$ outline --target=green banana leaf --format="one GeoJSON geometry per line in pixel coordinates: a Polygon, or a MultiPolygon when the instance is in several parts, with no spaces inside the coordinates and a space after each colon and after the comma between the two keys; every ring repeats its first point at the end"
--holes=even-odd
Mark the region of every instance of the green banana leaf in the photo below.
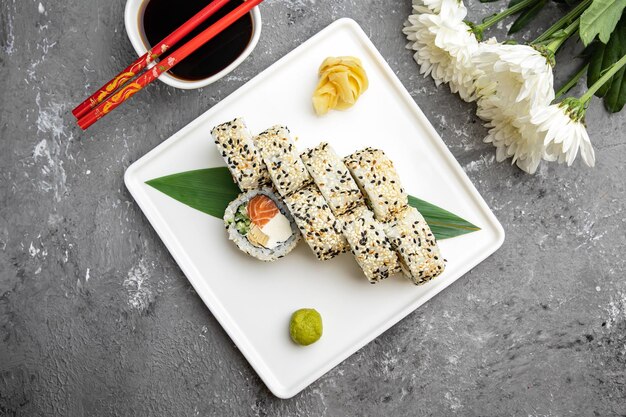
{"type": "MultiPolygon", "coordinates": [[[[227,167],[219,167],[183,172],[150,180],[145,183],[174,199],[193,208],[210,215],[221,219],[228,204],[236,198],[241,192],[238,187],[233,181],[227,167]]],[[[477,226],[446,210],[413,196],[409,196],[409,204],[420,211],[438,239],[446,239],[480,230],[477,226]]]]}

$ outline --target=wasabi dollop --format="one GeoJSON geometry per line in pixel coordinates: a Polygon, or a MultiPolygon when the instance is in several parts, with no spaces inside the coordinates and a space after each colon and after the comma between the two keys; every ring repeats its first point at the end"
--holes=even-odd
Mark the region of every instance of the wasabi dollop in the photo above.
{"type": "Polygon", "coordinates": [[[292,314],[290,324],[290,335],[292,340],[299,345],[307,346],[313,344],[321,338],[323,331],[323,327],[321,315],[314,309],[304,308],[306,309],[299,309],[292,314]]]}

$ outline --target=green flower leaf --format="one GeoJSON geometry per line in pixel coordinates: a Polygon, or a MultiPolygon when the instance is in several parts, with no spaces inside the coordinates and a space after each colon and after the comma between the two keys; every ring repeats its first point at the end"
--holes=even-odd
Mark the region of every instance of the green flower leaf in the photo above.
{"type": "MultiPolygon", "coordinates": [[[[150,180],[145,183],[174,199],[195,209],[215,217],[222,219],[226,208],[230,202],[237,198],[241,191],[233,181],[229,171],[226,167],[220,167],[183,172],[150,180]]],[[[480,228],[460,217],[444,209],[413,196],[409,196],[409,204],[420,211],[438,239],[446,239],[480,230],[480,228]]]]}
{"type": "MultiPolygon", "coordinates": [[[[538,14],[545,6],[548,2],[548,0],[541,0],[535,4],[531,7],[525,10],[519,15],[510,28],[508,32],[509,35],[517,32],[523,28],[535,18],[538,14]]],[[[517,0],[513,0],[512,3],[517,0]]]]}
{"type": "MultiPolygon", "coordinates": [[[[624,17],[618,23],[606,45],[600,42],[595,42],[590,47],[591,53],[587,75],[587,85],[590,87],[601,78],[604,73],[616,62],[626,54],[626,17],[624,17]]],[[[604,104],[607,110],[611,112],[620,112],[626,103],[626,67],[620,70],[594,94],[599,97],[604,97],[604,104]]]]}
{"type": "Polygon", "coordinates": [[[626,0],[594,0],[589,7],[581,16],[580,20],[579,35],[584,45],[587,46],[598,36],[601,42],[605,44],[608,42],[611,35],[621,17],[623,11],[626,6],[626,0]]]}

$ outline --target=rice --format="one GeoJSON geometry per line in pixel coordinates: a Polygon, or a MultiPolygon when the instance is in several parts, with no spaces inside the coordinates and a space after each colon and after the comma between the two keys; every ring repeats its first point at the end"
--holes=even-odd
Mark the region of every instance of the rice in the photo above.
{"type": "Polygon", "coordinates": [[[435,236],[419,211],[413,207],[408,207],[393,220],[384,225],[384,229],[394,249],[398,254],[403,272],[414,284],[419,285],[427,282],[441,274],[445,268],[445,261],[442,257],[435,236]]]}
{"type": "Polygon", "coordinates": [[[333,213],[337,216],[343,215],[361,205],[365,205],[365,201],[361,192],[345,165],[328,143],[321,143],[318,147],[308,150],[301,154],[301,158],[311,176],[321,192],[333,213]]]}
{"type": "Polygon", "coordinates": [[[384,232],[383,225],[374,218],[373,213],[364,206],[360,206],[352,212],[340,217],[340,221],[343,233],[349,244],[352,254],[370,283],[374,284],[401,270],[398,262],[398,258],[384,232]]]}
{"type": "Polygon", "coordinates": [[[349,248],[346,240],[338,230],[339,225],[337,220],[331,211],[319,190],[315,185],[310,185],[293,193],[285,198],[285,202],[301,232],[304,239],[319,260],[328,260],[344,252],[349,248]]]}
{"type": "Polygon", "coordinates": [[[273,183],[281,196],[285,197],[294,192],[308,185],[312,180],[297,152],[297,150],[292,140],[288,128],[283,126],[274,126],[255,137],[254,142],[259,151],[262,159],[266,165],[273,183]]]}
{"type": "Polygon", "coordinates": [[[373,211],[376,219],[382,222],[391,221],[396,214],[402,212],[408,205],[408,196],[403,189],[398,175],[391,161],[382,150],[367,148],[344,158],[345,163],[357,184],[365,196],[367,203],[373,211]]]}
{"type": "Polygon", "coordinates": [[[221,124],[212,129],[211,134],[216,145],[220,153],[224,159],[232,175],[234,180],[242,191],[247,191],[260,188],[271,183],[269,174],[258,152],[253,143],[252,135],[251,135],[242,118],[237,118],[229,122],[221,124]]]}

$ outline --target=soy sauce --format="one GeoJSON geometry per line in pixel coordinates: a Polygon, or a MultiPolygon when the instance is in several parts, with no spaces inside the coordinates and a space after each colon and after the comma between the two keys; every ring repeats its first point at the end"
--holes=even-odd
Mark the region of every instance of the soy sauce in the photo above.
{"type": "MultiPolygon", "coordinates": [[[[242,54],[251,40],[253,29],[252,15],[248,13],[176,65],[168,72],[173,76],[186,80],[194,81],[210,77],[224,69],[242,54]]],[[[179,0],[174,2],[170,0],[148,0],[143,16],[143,27],[148,43],[152,46],[159,42],[175,30],[203,8],[208,5],[211,0],[179,0]]],[[[159,58],[161,60],[231,11],[243,3],[243,0],[232,0],[159,58]]]]}

